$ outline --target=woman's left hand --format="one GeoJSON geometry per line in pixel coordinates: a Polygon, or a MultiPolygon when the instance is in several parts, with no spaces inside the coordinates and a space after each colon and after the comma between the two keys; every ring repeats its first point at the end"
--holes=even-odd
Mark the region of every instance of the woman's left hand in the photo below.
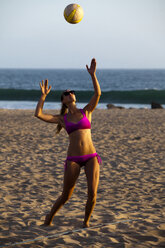
{"type": "Polygon", "coordinates": [[[94,57],[91,61],[90,69],[87,64],[86,67],[88,71],[91,76],[95,74],[96,72],[96,61],[94,57]]]}

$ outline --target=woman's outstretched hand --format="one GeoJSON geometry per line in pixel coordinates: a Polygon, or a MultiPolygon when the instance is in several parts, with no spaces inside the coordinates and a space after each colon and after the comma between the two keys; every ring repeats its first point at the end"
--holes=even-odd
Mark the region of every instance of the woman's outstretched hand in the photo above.
{"type": "Polygon", "coordinates": [[[96,61],[94,57],[91,61],[90,69],[87,64],[86,67],[88,71],[91,76],[95,74],[96,72],[96,61]]]}
{"type": "Polygon", "coordinates": [[[51,89],[51,87],[50,85],[48,89],[48,79],[47,81],[46,79],[44,84],[44,80],[42,80],[42,85],[40,81],[40,86],[42,94],[42,95],[47,96],[49,93],[51,89]]]}

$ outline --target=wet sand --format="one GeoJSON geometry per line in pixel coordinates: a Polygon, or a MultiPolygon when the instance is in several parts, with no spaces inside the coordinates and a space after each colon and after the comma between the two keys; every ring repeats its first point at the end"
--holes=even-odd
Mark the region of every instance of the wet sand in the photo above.
{"type": "MultiPolygon", "coordinates": [[[[51,227],[45,227],[41,226],[47,213],[56,199],[61,193],[63,181],[64,161],[66,157],[68,138],[64,129],[59,135],[55,136],[56,125],[43,122],[33,117],[34,111],[28,110],[0,110],[0,140],[1,144],[0,155],[0,202],[0,247],[13,247],[33,247],[37,248],[46,247],[115,247],[119,248],[146,247],[165,247],[165,146],[165,110],[129,109],[114,109],[110,110],[95,110],[93,114],[92,127],[93,140],[97,151],[103,160],[100,169],[100,182],[98,192],[97,203],[91,218],[91,228],[82,229],[82,225],[87,194],[86,180],[83,168],[71,199],[57,214],[51,227]]],[[[58,113],[58,110],[46,112],[58,113]]]]}

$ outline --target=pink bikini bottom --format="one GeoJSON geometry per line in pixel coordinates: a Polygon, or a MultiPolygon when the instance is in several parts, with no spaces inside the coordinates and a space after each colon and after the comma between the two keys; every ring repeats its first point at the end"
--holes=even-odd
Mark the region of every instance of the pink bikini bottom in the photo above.
{"type": "Polygon", "coordinates": [[[68,156],[66,160],[65,161],[64,168],[66,171],[67,167],[67,161],[72,161],[77,163],[81,166],[79,167],[85,166],[86,162],[92,158],[97,157],[98,163],[101,164],[102,162],[100,156],[96,153],[92,153],[94,154],[90,154],[81,156],[68,156]]]}

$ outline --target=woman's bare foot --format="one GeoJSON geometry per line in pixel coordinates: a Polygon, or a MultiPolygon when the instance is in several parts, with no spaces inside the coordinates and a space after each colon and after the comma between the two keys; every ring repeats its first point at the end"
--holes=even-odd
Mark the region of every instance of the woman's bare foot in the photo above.
{"type": "Polygon", "coordinates": [[[48,213],[45,218],[44,224],[42,225],[46,226],[50,226],[51,224],[50,215],[48,213]]]}
{"type": "Polygon", "coordinates": [[[83,222],[83,228],[88,228],[90,226],[89,223],[87,223],[83,222]]]}

